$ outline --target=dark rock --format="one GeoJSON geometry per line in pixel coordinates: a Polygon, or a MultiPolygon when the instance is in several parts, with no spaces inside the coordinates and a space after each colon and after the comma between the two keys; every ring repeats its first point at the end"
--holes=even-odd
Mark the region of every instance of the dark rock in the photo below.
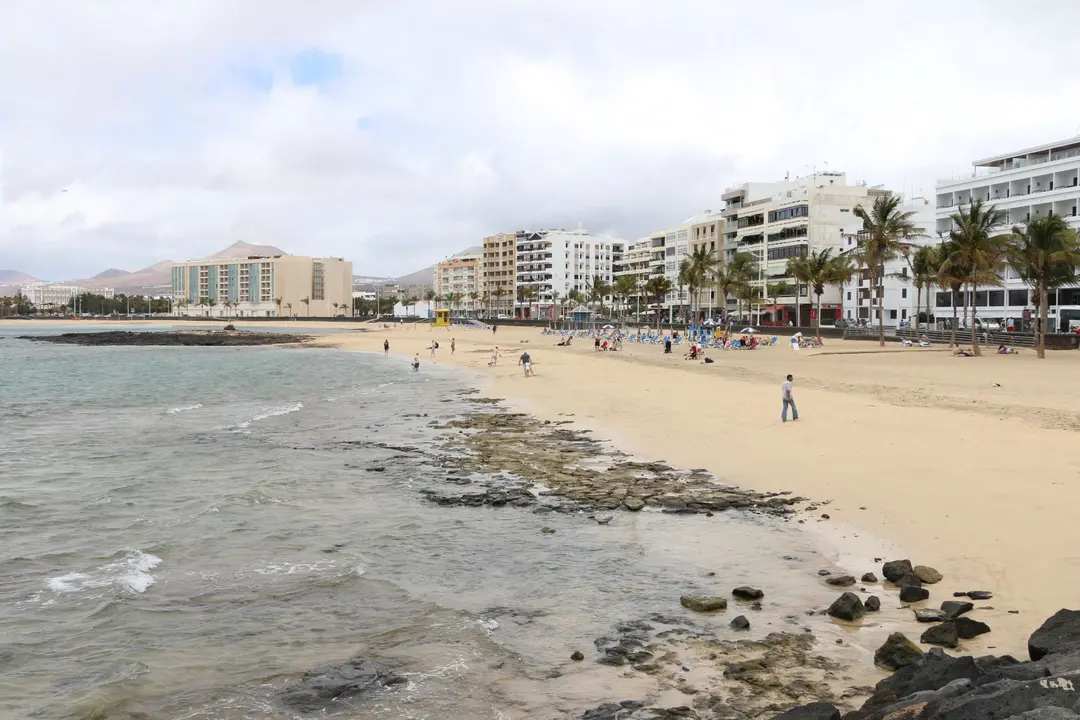
{"type": "Polygon", "coordinates": [[[864,604],[865,610],[869,612],[875,612],[879,611],[881,606],[879,598],[875,596],[871,596],[866,599],[864,604]]]}
{"type": "Polygon", "coordinates": [[[942,610],[930,608],[914,608],[913,610],[917,621],[921,623],[938,623],[943,622],[947,619],[947,614],[942,610]]]}
{"type": "Polygon", "coordinates": [[[745,616],[740,615],[733,619],[730,624],[730,627],[735,630],[741,631],[750,629],[750,623],[745,616]]]}
{"type": "Polygon", "coordinates": [[[910,573],[895,581],[895,584],[902,588],[910,586],[915,587],[922,587],[922,581],[917,576],[912,573],[910,573]]]}
{"type": "Polygon", "coordinates": [[[20,336],[20,339],[42,342],[88,346],[248,346],[294,344],[303,343],[313,339],[311,336],[285,333],[196,331],[182,331],[146,332],[112,331],[83,333],[66,333],[58,335],[40,336],[20,336]]]}
{"type": "Polygon", "coordinates": [[[872,573],[865,573],[861,578],[861,582],[868,583],[877,583],[878,579],[876,575],[872,573]]]}
{"type": "Polygon", "coordinates": [[[940,572],[931,567],[919,565],[914,567],[912,571],[914,575],[927,584],[934,584],[940,582],[943,578],[940,572]]]}
{"type": "Polygon", "coordinates": [[[902,587],[899,596],[901,601],[907,603],[917,602],[925,600],[929,597],[929,591],[923,588],[909,585],[902,587]]]}
{"type": "Polygon", "coordinates": [[[1012,716],[1009,720],[1079,720],[1080,716],[1070,710],[1059,707],[1043,707],[1012,716]]]}
{"type": "Polygon", "coordinates": [[[794,708],[775,716],[773,720],[841,720],[841,715],[838,709],[829,703],[823,702],[815,702],[809,704],[794,708]]]}
{"type": "Polygon", "coordinates": [[[950,648],[957,648],[959,643],[959,635],[955,624],[952,621],[939,624],[927,629],[920,638],[920,642],[927,644],[937,645],[950,648]]]}
{"type": "Polygon", "coordinates": [[[556,532],[555,529],[545,526],[541,528],[541,533],[546,534],[553,534],[556,532]]]}
{"type": "Polygon", "coordinates": [[[825,520],[829,520],[830,518],[831,517],[827,514],[823,514],[822,513],[821,518],[825,520]]]}
{"type": "Polygon", "coordinates": [[[974,606],[971,602],[955,601],[946,601],[941,604],[941,610],[944,611],[949,619],[954,619],[972,610],[974,606]]]}
{"type": "Polygon", "coordinates": [[[951,682],[959,679],[974,680],[984,674],[972,657],[954,657],[947,654],[939,648],[933,648],[918,663],[905,667],[879,682],[876,686],[873,694],[863,706],[863,711],[870,711],[894,704],[901,699],[919,692],[939,690],[951,682]]]}
{"type": "Polygon", "coordinates": [[[753,602],[750,606],[752,610],[757,611],[763,610],[762,609],[762,603],[760,602],[753,602]]]}
{"type": "Polygon", "coordinates": [[[856,621],[862,618],[865,613],[865,607],[859,597],[852,592],[846,592],[831,604],[827,611],[829,616],[848,621],[856,621]]]}
{"type": "Polygon", "coordinates": [[[764,595],[763,591],[759,589],[746,586],[742,586],[732,590],[732,595],[737,598],[743,600],[756,600],[761,599],[764,595]]]}
{"type": "Polygon", "coordinates": [[[886,669],[895,671],[923,660],[924,652],[902,633],[897,632],[891,634],[882,646],[878,648],[874,655],[875,664],[886,669]]]}
{"type": "Polygon", "coordinates": [[[639,498],[631,496],[628,496],[621,500],[626,509],[633,512],[637,512],[643,509],[645,505],[644,501],[639,498]]]}
{"type": "Polygon", "coordinates": [[[1062,609],[1046,620],[1030,637],[1028,643],[1029,657],[1033,660],[1039,660],[1047,655],[1080,649],[1080,611],[1062,609]]]}
{"type": "Polygon", "coordinates": [[[576,661],[583,661],[585,657],[581,651],[574,651],[571,656],[571,660],[576,661]]]}
{"type": "Polygon", "coordinates": [[[830,577],[825,581],[828,585],[846,587],[855,584],[855,578],[849,575],[830,577]]]}
{"type": "Polygon", "coordinates": [[[727,598],[711,596],[681,596],[680,601],[681,605],[686,608],[698,612],[711,612],[727,608],[727,598]]]}
{"type": "Polygon", "coordinates": [[[341,665],[319,667],[308,672],[295,684],[282,691],[278,697],[285,706],[301,713],[317,713],[337,701],[345,700],[354,702],[383,688],[388,688],[407,682],[406,678],[398,673],[399,664],[383,660],[370,661],[359,658],[354,658],[341,665]]]}
{"type": "Polygon", "coordinates": [[[987,600],[992,599],[993,595],[991,592],[978,590],[976,591],[968,591],[966,594],[970,599],[975,600],[987,600]]]}
{"type": "Polygon", "coordinates": [[[980,635],[990,632],[990,627],[986,624],[968,617],[959,617],[951,621],[956,627],[958,635],[962,639],[971,639],[980,635]]]}
{"type": "Polygon", "coordinates": [[[1075,671],[1070,676],[1062,675],[1027,681],[1005,680],[981,686],[974,691],[941,703],[932,717],[936,720],[987,720],[1001,718],[1011,719],[1024,712],[1052,707],[1075,708],[1080,701],[1080,695],[1074,686],[1077,675],[1075,671]]]}
{"type": "Polygon", "coordinates": [[[906,575],[912,574],[913,568],[910,561],[906,559],[904,560],[896,560],[884,563],[882,570],[882,574],[884,578],[894,583],[906,575]]]}
{"type": "Polygon", "coordinates": [[[832,574],[829,570],[824,570],[824,569],[818,571],[818,575],[823,577],[828,576],[832,574]]]}

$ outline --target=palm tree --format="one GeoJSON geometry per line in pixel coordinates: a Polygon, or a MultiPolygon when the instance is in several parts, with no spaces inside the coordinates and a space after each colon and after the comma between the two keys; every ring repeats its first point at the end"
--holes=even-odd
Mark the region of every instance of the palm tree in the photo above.
{"type": "Polygon", "coordinates": [[[491,293],[485,290],[481,295],[481,305],[485,308],[487,317],[491,315],[491,293]]]}
{"type": "Polygon", "coordinates": [[[518,296],[519,302],[525,305],[522,315],[528,314],[531,319],[532,317],[532,313],[531,300],[536,296],[536,289],[531,286],[523,286],[518,287],[518,296]]]}
{"type": "Polygon", "coordinates": [[[917,292],[917,304],[915,318],[915,331],[918,338],[922,304],[921,306],[922,290],[926,289],[928,304],[928,315],[930,302],[930,290],[938,279],[941,262],[939,247],[931,245],[922,245],[909,257],[909,264],[912,275],[912,280],[917,292]]]}
{"type": "Polygon", "coordinates": [[[551,294],[552,298],[551,300],[552,304],[551,315],[552,326],[554,329],[557,319],[557,309],[559,304],[560,294],[558,291],[553,289],[551,294]]]}
{"type": "Polygon", "coordinates": [[[637,281],[635,277],[630,275],[621,275],[615,279],[613,286],[613,292],[616,297],[622,298],[624,305],[624,319],[627,310],[629,298],[634,294],[637,288],[637,281]]]}
{"type": "MultiPolygon", "coordinates": [[[[779,281],[775,283],[765,283],[765,288],[764,299],[771,302],[773,306],[779,305],[779,299],[793,292],[793,288],[791,284],[785,281],[779,281]]],[[[776,319],[779,321],[779,314],[776,319]]]]}
{"type": "Polygon", "coordinates": [[[1005,213],[980,199],[975,201],[967,208],[961,208],[951,216],[953,228],[949,233],[951,245],[949,255],[944,258],[943,265],[955,269],[964,268],[967,272],[966,281],[970,287],[972,350],[975,355],[981,354],[975,325],[977,288],[981,280],[983,285],[993,285],[1002,283],[996,274],[1002,263],[1008,236],[993,234],[1005,223],[1005,213]]]}
{"type": "Polygon", "coordinates": [[[1048,324],[1049,291],[1075,282],[1080,261],[1080,242],[1075,231],[1058,215],[1037,216],[1028,223],[1026,229],[1015,227],[1007,249],[1009,263],[1026,283],[1033,288],[1038,305],[1038,325],[1036,329],[1036,349],[1038,358],[1045,359],[1046,335],[1048,324]]]}
{"type": "Polygon", "coordinates": [[[178,310],[182,308],[186,308],[190,302],[186,298],[182,298],[176,301],[175,306],[178,310]]]}
{"type": "MultiPolygon", "coordinates": [[[[597,275],[587,282],[587,286],[590,302],[599,303],[599,307],[601,312],[603,311],[603,298],[611,293],[611,286],[601,275],[597,275]]],[[[594,328],[596,318],[594,314],[594,328]]]]}
{"type": "Polygon", "coordinates": [[[739,315],[742,313],[740,289],[758,275],[758,264],[751,253],[744,252],[736,252],[729,262],[725,265],[720,265],[712,272],[712,278],[722,296],[725,311],[727,315],[727,301],[729,297],[739,297],[739,315]]]}
{"type": "Polygon", "coordinates": [[[292,311],[292,304],[288,302],[284,304],[290,318],[292,317],[291,309],[292,311]]]}
{"type": "Polygon", "coordinates": [[[660,317],[659,307],[662,302],[664,297],[672,291],[673,286],[670,280],[663,276],[655,276],[646,281],[644,288],[647,300],[651,297],[655,297],[657,302],[656,317],[656,325],[659,331],[660,317]]]}
{"type": "Polygon", "coordinates": [[[212,298],[208,298],[206,302],[208,309],[208,317],[212,316],[213,308],[218,304],[216,299],[212,298]]]}
{"type": "Polygon", "coordinates": [[[277,316],[280,317],[281,315],[281,311],[283,299],[282,297],[277,297],[273,299],[277,307],[277,316]]]}
{"type": "Polygon", "coordinates": [[[939,262],[938,271],[936,282],[942,288],[946,287],[950,288],[950,301],[952,308],[952,317],[950,341],[950,348],[958,345],[956,338],[956,330],[958,323],[957,303],[960,292],[971,273],[969,269],[957,260],[946,264],[945,259],[954,256],[953,243],[949,240],[943,239],[937,248],[937,258],[939,262]]]}
{"type": "Polygon", "coordinates": [[[821,296],[827,286],[843,286],[855,272],[847,256],[831,257],[832,249],[827,248],[788,261],[788,272],[800,283],[805,283],[816,297],[816,335],[820,338],[821,312],[821,296]]]}
{"type": "Polygon", "coordinates": [[[883,288],[877,288],[878,281],[883,282],[886,263],[910,252],[914,240],[922,236],[914,221],[914,212],[904,212],[899,209],[900,197],[891,195],[877,196],[869,212],[861,205],[854,207],[853,214],[862,220],[864,236],[854,254],[868,270],[878,297],[879,344],[884,347],[884,325],[883,288]]]}
{"type": "Polygon", "coordinates": [[[310,317],[310,309],[309,311],[310,304],[309,306],[310,301],[309,297],[304,297],[300,299],[301,303],[305,305],[305,315],[310,317]]]}
{"type": "Polygon", "coordinates": [[[502,300],[507,294],[506,288],[501,284],[496,286],[495,290],[492,293],[496,302],[496,315],[501,314],[503,309],[502,300]]]}
{"type": "Polygon", "coordinates": [[[475,316],[476,312],[476,306],[477,302],[481,297],[481,293],[474,290],[468,293],[475,316]]]}

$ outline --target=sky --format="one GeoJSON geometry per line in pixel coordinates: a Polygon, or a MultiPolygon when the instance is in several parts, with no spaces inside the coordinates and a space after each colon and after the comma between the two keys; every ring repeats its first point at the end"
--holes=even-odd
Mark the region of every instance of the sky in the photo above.
{"type": "Polygon", "coordinates": [[[0,4],[0,268],[55,280],[87,277],[112,266],[133,271],[160,261],[202,257],[237,241],[276,245],[289,253],[349,258],[356,274],[394,276],[414,271],[500,231],[573,226],[632,240],[721,204],[724,188],[823,169],[847,171],[849,179],[930,196],[936,179],[970,171],[971,160],[1080,134],[1080,66],[1074,38],[1080,23],[1080,3],[1043,0],[950,0],[946,2],[646,0],[114,0],[6,0],[0,4]]]}

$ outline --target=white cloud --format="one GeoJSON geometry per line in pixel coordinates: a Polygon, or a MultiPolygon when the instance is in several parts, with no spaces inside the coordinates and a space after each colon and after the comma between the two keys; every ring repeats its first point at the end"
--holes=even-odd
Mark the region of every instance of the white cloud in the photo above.
{"type": "Polygon", "coordinates": [[[109,265],[135,269],[163,259],[199,256],[239,239],[277,244],[292,252],[345,255],[364,273],[402,274],[478,241],[484,234],[527,227],[577,225],[635,237],[708,207],[717,208],[723,187],[743,180],[775,178],[823,163],[874,183],[930,192],[936,177],[962,172],[973,158],[1074,134],[1080,121],[1080,81],[1069,58],[1080,5],[1041,0],[1020,4],[991,0],[886,4],[839,0],[830,3],[608,0],[413,0],[409,2],[332,0],[184,0],[41,3],[13,0],[0,8],[0,266],[50,277],[89,275],[109,265]],[[343,76],[320,88],[291,84],[288,59],[308,47],[342,55],[343,76]],[[259,73],[275,79],[268,94],[248,81],[259,73]]]}

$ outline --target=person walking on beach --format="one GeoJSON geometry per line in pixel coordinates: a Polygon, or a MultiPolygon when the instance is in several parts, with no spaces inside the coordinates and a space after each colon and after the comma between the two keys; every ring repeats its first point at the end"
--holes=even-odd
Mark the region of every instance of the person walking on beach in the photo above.
{"type": "Polygon", "coordinates": [[[793,376],[790,374],[786,376],[786,380],[782,385],[782,394],[783,406],[781,418],[783,422],[787,422],[787,414],[789,405],[792,411],[792,420],[795,421],[799,420],[798,411],[793,396],[793,376]]]}
{"type": "Polygon", "coordinates": [[[531,358],[527,350],[520,356],[519,361],[524,367],[524,377],[534,376],[531,365],[531,358]]]}
{"type": "Polygon", "coordinates": [[[490,359],[488,363],[489,367],[494,367],[497,365],[497,361],[500,354],[498,346],[496,346],[493,351],[490,359]]]}
{"type": "Polygon", "coordinates": [[[437,341],[432,341],[432,342],[429,348],[431,357],[435,357],[436,351],[438,349],[438,345],[437,341]]]}
{"type": "Polygon", "coordinates": [[[419,357],[419,353],[415,353],[412,363],[412,367],[414,372],[418,372],[420,364],[419,357]]]}
{"type": "Polygon", "coordinates": [[[456,338],[452,338],[451,343],[451,354],[454,355],[456,351],[456,338]]]}
{"type": "Polygon", "coordinates": [[[389,344],[388,340],[384,340],[384,346],[383,344],[384,350],[384,355],[388,355],[389,349],[389,344]]]}

